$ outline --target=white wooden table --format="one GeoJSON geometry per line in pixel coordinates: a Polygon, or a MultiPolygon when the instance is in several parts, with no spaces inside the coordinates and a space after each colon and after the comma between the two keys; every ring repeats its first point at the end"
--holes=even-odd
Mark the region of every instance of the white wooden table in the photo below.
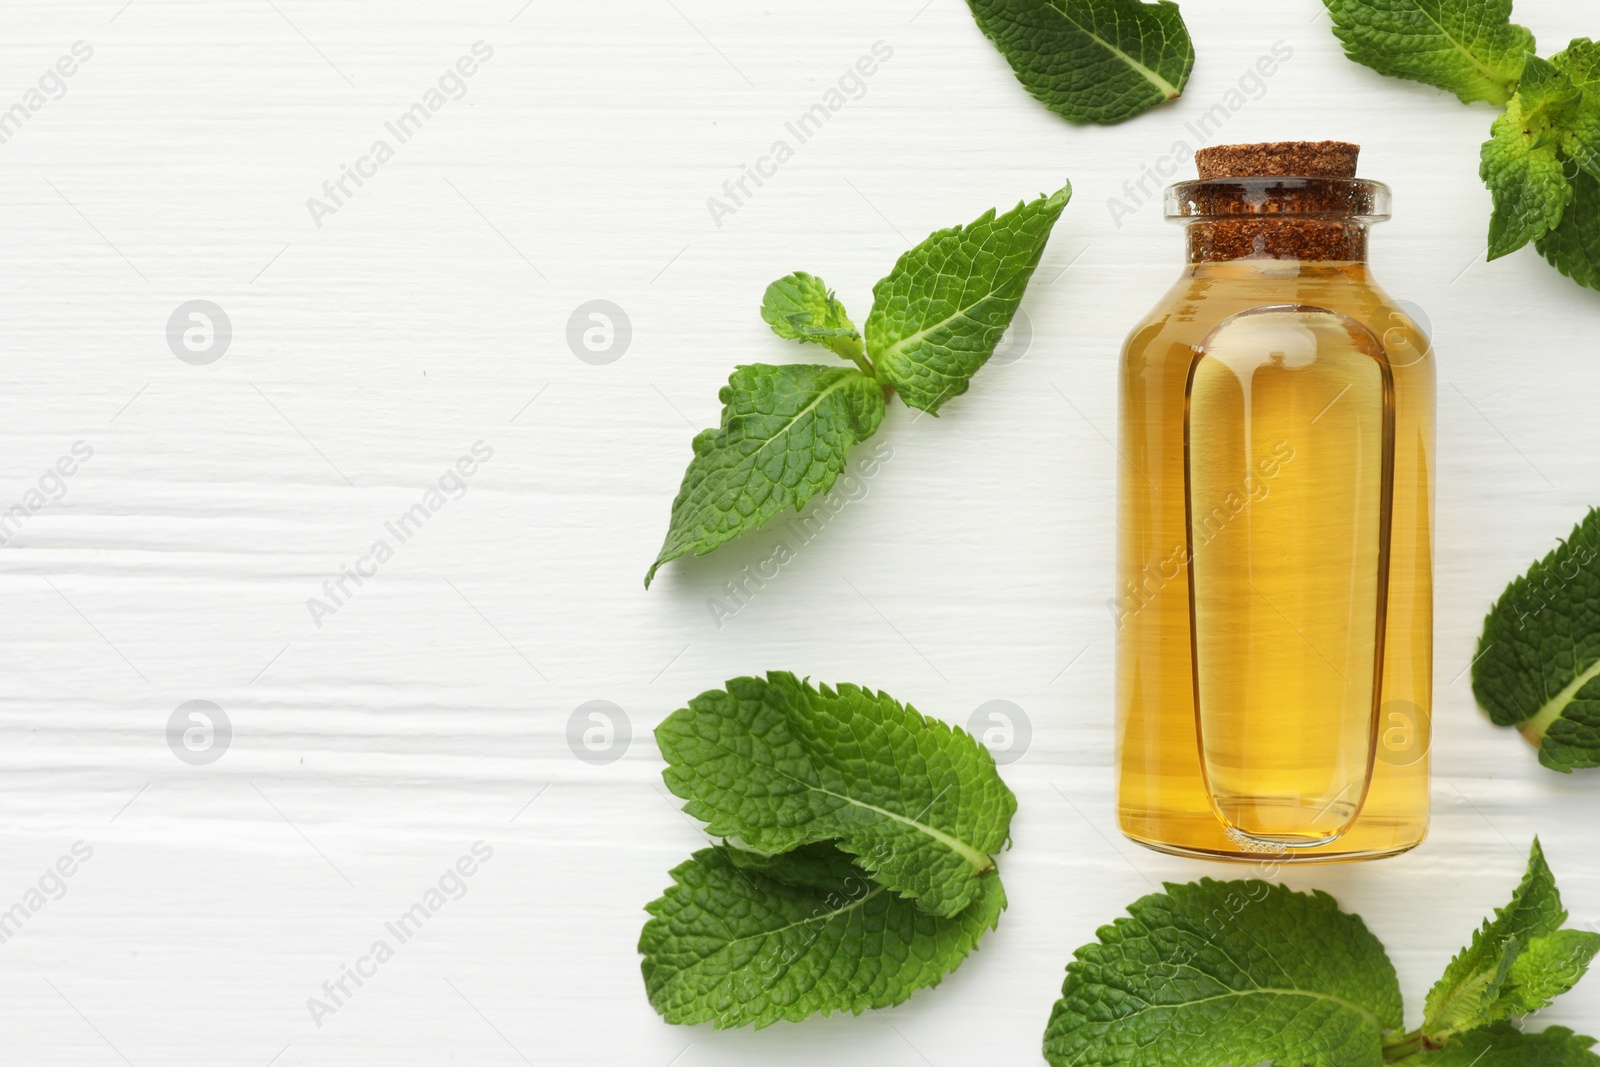
{"type": "MultiPolygon", "coordinates": [[[[1483,263],[1489,199],[1475,172],[1492,111],[1349,64],[1314,0],[1264,6],[1185,0],[1200,60],[1182,101],[1115,128],[1073,128],[1030,101],[958,0],[381,3],[374,1],[5,3],[0,111],[21,100],[80,40],[90,50],[0,145],[0,332],[4,337],[0,509],[21,505],[0,555],[0,909],[25,908],[0,951],[0,1062],[22,1065],[669,1064],[1032,1064],[1070,952],[1156,882],[1243,872],[1154,855],[1119,838],[1111,814],[1114,363],[1122,336],[1180,269],[1180,237],[1151,202],[1116,224],[1107,205],[1280,40],[1294,55],[1225,125],[1220,141],[1336,137],[1363,143],[1362,172],[1394,185],[1395,218],[1374,235],[1374,266],[1391,291],[1425,309],[1440,353],[1436,792],[1433,836],[1416,853],[1381,864],[1293,871],[1287,882],[1330,890],[1390,946],[1413,1012],[1445,961],[1517,881],[1532,834],[1541,833],[1576,922],[1600,928],[1600,774],[1556,776],[1477,712],[1463,675],[1487,604],[1600,497],[1600,424],[1591,415],[1600,296],[1563,281],[1531,251],[1483,263]],[[1032,722],[1031,746],[1003,771],[1020,798],[1003,924],[952,978],[894,1011],[730,1034],[664,1026],[645,1002],[634,947],[646,903],[703,836],[664,793],[650,728],[688,698],[733,676],[774,668],[875,686],[956,722],[990,699],[1014,701],[1032,722]],[[707,604],[736,571],[773,553],[777,532],[666,569],[648,594],[641,587],[697,428],[716,423],[716,391],[735,363],[807,358],[770,334],[756,312],[765,282],[797,268],[822,274],[861,321],[873,282],[923,234],[1060,185],[1077,189],[1025,303],[1032,343],[934,420],[894,409],[880,434],[894,455],[834,522],[750,602],[718,621],[707,604]],[[893,51],[853,98],[730,214],[706,206],[879,41],[893,51]],[[586,363],[568,347],[568,317],[592,299],[621,307],[632,331],[619,359],[586,363]],[[175,710],[196,699],[223,709],[232,738],[212,763],[182,761],[167,741],[175,710]],[[632,729],[604,765],[574,757],[568,721],[589,700],[615,703],[632,729]],[[168,344],[168,319],[194,299],[221,307],[232,335],[192,336],[187,362],[168,344]],[[444,878],[448,898],[401,944],[386,929],[444,878]],[[307,1002],[358,964],[371,976],[316,1020],[307,1002]],[[443,98],[402,140],[388,129],[445,78],[443,98]],[[399,539],[389,529],[445,477],[446,490],[399,539]],[[492,454],[458,482],[445,476],[475,445],[492,454]],[[323,190],[349,166],[366,174],[335,201],[323,190]],[[379,938],[398,946],[391,960],[362,963],[379,938]]],[[[1521,0],[1517,13],[1550,52],[1600,24],[1579,0],[1521,0]]],[[[1595,1031],[1600,976],[1545,1015],[1595,1031]]]]}

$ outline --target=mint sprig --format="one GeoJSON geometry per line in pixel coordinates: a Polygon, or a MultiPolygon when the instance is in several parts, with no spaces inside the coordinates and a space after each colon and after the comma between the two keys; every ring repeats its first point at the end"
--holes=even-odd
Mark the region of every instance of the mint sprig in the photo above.
{"type": "Polygon", "coordinates": [[[721,392],[722,424],[693,438],[693,456],[672,506],[667,535],[644,580],[647,588],[661,566],[682,556],[705,554],[828,491],[844,469],[850,448],[876,433],[892,395],[931,414],[967,390],[971,379],[994,352],[1014,316],[1054,226],[1071,195],[1067,186],[999,215],[991,210],[968,225],[939,231],[900,257],[893,270],[876,285],[864,337],[820,278],[800,271],[773,282],[765,293],[761,315],[779,337],[824,347],[856,366],[751,364],[737,368],[721,392]]]}
{"type": "Polygon", "coordinates": [[[1530,243],[1564,275],[1589,288],[1600,289],[1600,55],[1600,45],[1586,38],[1574,39],[1565,50],[1545,60],[1536,56],[1533,33],[1511,22],[1511,0],[1323,0],[1348,57],[1382,73],[1423,82],[1455,93],[1463,102],[1486,102],[1503,107],[1480,151],[1480,176],[1491,193],[1493,205],[1487,240],[1488,259],[1498,259],[1530,243]]]}
{"type": "Polygon", "coordinates": [[[739,678],[698,697],[657,726],[656,741],[668,763],[663,780],[722,845],[698,852],[670,873],[674,884],[645,909],[651,914],[639,941],[649,1001],[668,1022],[759,1027],[820,1014],[890,1006],[941,980],[995,927],[1006,902],[993,855],[1007,845],[1016,798],[1000,779],[993,758],[969,735],[882,694],[855,686],[817,687],[780,671],[761,678],[739,678]]]}
{"type": "Polygon", "coordinates": [[[1516,89],[1525,58],[1535,50],[1533,33],[1510,21],[1512,0],[1324,0],[1347,57],[1384,75],[1418,81],[1456,94],[1464,102],[1507,103],[1516,89]]]}
{"type": "Polygon", "coordinates": [[[1117,123],[1180,96],[1194,65],[1194,49],[1177,4],[1169,0],[1147,3],[1136,0],[967,0],[978,26],[1002,53],[1027,91],[1051,110],[1073,122],[1107,124],[1117,123]]]}
{"type": "Polygon", "coordinates": [[[1559,771],[1600,766],[1600,509],[1591,509],[1562,543],[1510,583],[1487,616],[1472,667],[1473,693],[1494,724],[1515,727],[1538,749],[1540,763],[1559,771]]]}
{"type": "Polygon", "coordinates": [[[1584,975],[1600,935],[1560,928],[1567,916],[1536,839],[1527,873],[1509,903],[1477,932],[1429,995],[1422,1028],[1405,1033],[1397,975],[1382,945],[1357,916],[1344,913],[1326,893],[1303,894],[1261,881],[1174,883],[1131,904],[1128,916],[1098,930],[1098,941],[1076,951],[1044,1038],[1044,1056],[1055,1067],[1225,1067],[1264,1062],[1311,1067],[1600,1067],[1589,1039],[1557,1026],[1534,1034],[1511,1026],[1508,1019],[1539,1010],[1584,975]]]}
{"type": "Polygon", "coordinates": [[[1490,259],[1530,241],[1562,273],[1580,283],[1600,290],[1600,273],[1594,270],[1593,250],[1600,241],[1600,220],[1592,209],[1595,177],[1600,177],[1600,46],[1587,39],[1577,39],[1547,62],[1530,57],[1517,93],[1492,131],[1494,135],[1484,147],[1484,177],[1488,181],[1492,157],[1505,158],[1505,145],[1511,142],[1510,158],[1525,150],[1523,167],[1514,168],[1510,190],[1500,183],[1489,183],[1497,204],[1490,234],[1490,259]],[[1502,199],[1507,197],[1523,219],[1502,220],[1502,199]]]}
{"type": "Polygon", "coordinates": [[[1600,933],[1561,928],[1568,916],[1539,843],[1534,841],[1526,874],[1507,905],[1475,932],[1469,945],[1455,957],[1428,996],[1421,1031],[1429,1047],[1442,1047],[1452,1036],[1541,1009],[1577,982],[1600,947],[1600,933]]]}

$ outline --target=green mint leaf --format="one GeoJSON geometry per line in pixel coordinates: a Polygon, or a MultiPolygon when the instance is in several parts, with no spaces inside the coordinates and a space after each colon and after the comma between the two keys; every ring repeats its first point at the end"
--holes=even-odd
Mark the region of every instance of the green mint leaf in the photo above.
{"type": "Polygon", "coordinates": [[[1586,38],[1574,38],[1564,51],[1551,57],[1549,62],[1567,75],[1579,89],[1586,91],[1592,88],[1600,88],[1600,44],[1586,38]]]}
{"type": "Polygon", "coordinates": [[[1144,897],[1129,907],[1130,916],[1098,930],[1099,941],[1077,950],[1045,1035],[1044,1056],[1053,1067],[1230,1067],[1269,1061],[1301,1067],[1381,1067],[1384,1034],[1402,1025],[1402,1003],[1395,972],[1383,948],[1358,917],[1342,912],[1326,893],[1303,894],[1261,881],[1218,882],[1205,879],[1144,897]]]}
{"type": "Polygon", "coordinates": [[[702,850],[670,873],[674,884],[646,909],[651,915],[638,942],[649,1003],[671,1024],[711,1023],[718,1028],[801,1020],[812,1015],[887,1007],[905,1001],[915,990],[939,984],[996,924],[1007,901],[997,873],[992,869],[980,877],[976,899],[958,915],[934,916],[878,884],[833,845],[824,842],[774,857],[750,857],[730,848],[702,850]]]}
{"type": "Polygon", "coordinates": [[[1194,49],[1177,4],[1167,0],[1149,4],[1136,0],[967,0],[978,25],[1002,53],[1027,91],[1052,111],[1074,122],[1113,124],[1180,96],[1194,64],[1194,49]]]}
{"type": "Polygon", "coordinates": [[[1509,1016],[1520,1016],[1536,1012],[1573,987],[1583,976],[1600,948],[1600,935],[1590,931],[1561,929],[1546,937],[1533,939],[1512,963],[1507,997],[1509,1016]]]}
{"type": "MultiPolygon", "coordinates": [[[[1535,242],[1537,250],[1563,274],[1583,286],[1600,290],[1600,179],[1586,171],[1580,171],[1573,180],[1573,197],[1558,225],[1548,231],[1535,242]]],[[[1600,734],[1593,745],[1598,748],[1595,761],[1581,765],[1592,766],[1600,762],[1600,734]]]]}
{"type": "Polygon", "coordinates": [[[1526,873],[1508,903],[1474,933],[1470,943],[1453,958],[1427,997],[1422,1032],[1437,1044],[1451,1036],[1508,1017],[1507,1003],[1513,964],[1529,942],[1557,932],[1567,916],[1539,844],[1535,839],[1526,873]]]}
{"type": "Polygon", "coordinates": [[[1491,260],[1513,252],[1558,224],[1573,194],[1565,173],[1567,166],[1559,150],[1564,139],[1563,125],[1577,111],[1581,94],[1568,77],[1550,63],[1531,55],[1527,60],[1519,90],[1492,125],[1492,136],[1481,148],[1480,176],[1493,194],[1494,210],[1489,229],[1488,256],[1491,260]]]}
{"type": "Polygon", "coordinates": [[[762,317],[779,336],[799,341],[820,344],[847,360],[859,363],[862,357],[861,336],[842,306],[820,278],[804,272],[796,272],[772,283],[766,290],[761,311],[762,317]]]}
{"type": "Polygon", "coordinates": [[[1536,50],[1532,32],[1510,21],[1512,0],[1324,0],[1347,57],[1384,75],[1409,79],[1450,91],[1465,102],[1482,101],[1498,105],[1506,104],[1517,88],[1525,59],[1536,50]]]}
{"type": "Polygon", "coordinates": [[[687,553],[701,556],[788,510],[802,508],[815,494],[827,492],[843,469],[850,446],[871,437],[885,415],[885,397],[880,384],[854,368],[806,365],[771,366],[756,364],[737,368],[720,394],[723,408],[720,428],[703,431],[692,440],[693,456],[673,505],[667,536],[644,581],[647,588],[660,566],[687,553]]]}
{"type": "Polygon", "coordinates": [[[1572,85],[1582,93],[1582,100],[1564,126],[1561,146],[1563,153],[1592,177],[1600,178],[1600,44],[1588,39],[1580,38],[1572,41],[1566,50],[1550,58],[1550,63],[1569,79],[1572,85]]]}
{"type": "Polygon", "coordinates": [[[655,740],[669,764],[662,776],[687,813],[706,822],[710,835],[734,839],[761,852],[780,853],[817,841],[834,840],[879,882],[936,915],[954,916],[983,893],[983,874],[994,866],[992,855],[1006,845],[1016,799],[1000,778],[991,755],[969,735],[878,692],[851,685],[816,688],[784,671],[740,679],[699,696],[658,725],[655,740]]]}
{"type": "Polygon", "coordinates": [[[1537,838],[1530,852],[1528,869],[1509,902],[1475,932],[1469,945],[1457,954],[1427,997],[1421,1034],[1432,1044],[1440,1045],[1454,1035],[1538,1010],[1578,982],[1600,945],[1600,934],[1561,928],[1567,914],[1537,838]]]}
{"type": "Polygon", "coordinates": [[[1600,1067],[1600,1058],[1588,1049],[1595,1043],[1593,1038],[1575,1034],[1566,1027],[1552,1026],[1538,1032],[1522,1032],[1509,1023],[1502,1022],[1461,1036],[1439,1051],[1419,1054],[1396,1061],[1409,1067],[1600,1067]]]}
{"type": "Polygon", "coordinates": [[[893,270],[873,287],[874,302],[865,327],[868,352],[882,380],[892,385],[905,403],[933,414],[947,401],[967,391],[969,381],[991,355],[1010,324],[1051,233],[1070,196],[1070,185],[1054,193],[1023,204],[999,216],[991,209],[969,225],[940,230],[900,257],[893,270]]]}
{"type": "MultiPolygon", "coordinates": [[[[1541,764],[1566,773],[1575,768],[1600,766],[1600,511],[1591,510],[1565,541],[1508,586],[1487,616],[1472,669],[1474,696],[1496,725],[1515,726],[1538,750],[1541,764]]],[[[1587,224],[1600,252],[1600,217],[1587,224]]],[[[1600,196],[1580,190],[1580,200],[1600,207],[1600,196]]],[[[1595,181],[1580,175],[1580,183],[1595,181]]]]}

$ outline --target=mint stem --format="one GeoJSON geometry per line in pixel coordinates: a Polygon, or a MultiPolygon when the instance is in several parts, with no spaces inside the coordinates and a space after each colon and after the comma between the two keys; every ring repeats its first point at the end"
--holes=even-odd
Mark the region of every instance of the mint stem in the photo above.
{"type": "Polygon", "coordinates": [[[1427,1038],[1421,1029],[1401,1035],[1392,1042],[1386,1042],[1383,1048],[1383,1059],[1386,1064],[1403,1062],[1423,1053],[1435,1051],[1441,1046],[1427,1038]]]}
{"type": "Polygon", "coordinates": [[[878,376],[875,367],[865,353],[862,343],[858,340],[850,342],[845,350],[838,353],[850,359],[866,375],[876,380],[878,376]]]}

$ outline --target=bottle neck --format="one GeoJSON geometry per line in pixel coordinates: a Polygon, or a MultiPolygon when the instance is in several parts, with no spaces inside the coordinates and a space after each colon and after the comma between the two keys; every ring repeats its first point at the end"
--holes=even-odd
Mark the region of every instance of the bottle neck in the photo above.
{"type": "Polygon", "coordinates": [[[1210,263],[1249,259],[1355,263],[1366,261],[1368,226],[1388,218],[1389,189],[1381,183],[1355,178],[1266,175],[1203,179],[1179,183],[1166,191],[1166,216],[1185,225],[1189,263],[1210,263]]]}
{"type": "Polygon", "coordinates": [[[1186,222],[1187,259],[1190,264],[1224,262],[1245,259],[1269,259],[1317,262],[1365,263],[1367,256],[1367,223],[1359,218],[1299,216],[1245,215],[1229,217],[1194,218],[1186,222]]]}

